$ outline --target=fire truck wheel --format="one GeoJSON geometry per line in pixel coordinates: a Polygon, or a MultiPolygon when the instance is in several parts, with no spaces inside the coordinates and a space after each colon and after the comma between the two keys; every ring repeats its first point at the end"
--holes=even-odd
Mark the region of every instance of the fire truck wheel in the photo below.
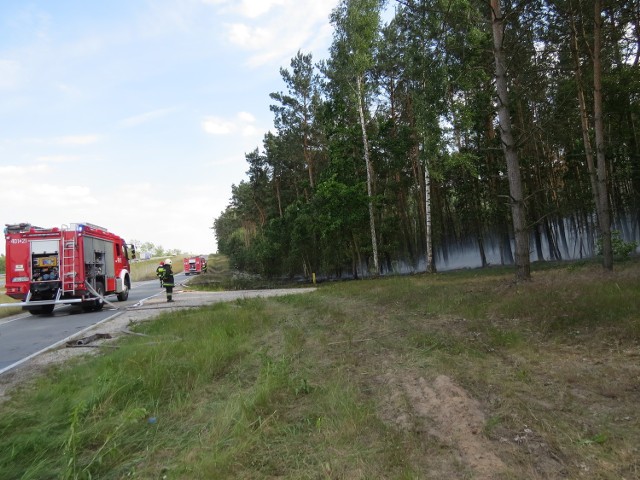
{"type": "Polygon", "coordinates": [[[99,296],[98,298],[84,302],[82,303],[82,307],[83,311],[87,312],[98,311],[102,310],[104,305],[104,301],[102,297],[104,296],[105,289],[103,283],[97,281],[95,289],[99,296]]]}
{"type": "Polygon", "coordinates": [[[46,314],[49,315],[53,312],[55,305],[45,305],[41,307],[42,309],[42,314],[46,314]]]}
{"type": "Polygon", "coordinates": [[[104,301],[103,296],[104,298],[105,288],[102,282],[96,282],[96,290],[99,295],[99,297],[95,300],[94,309],[95,311],[99,311],[103,309],[104,305],[104,301]]]}
{"type": "Polygon", "coordinates": [[[55,305],[46,305],[38,307],[24,308],[32,315],[48,315],[52,313],[54,309],[55,305]]]}
{"type": "Polygon", "coordinates": [[[117,297],[118,301],[125,301],[128,299],[129,293],[129,288],[125,286],[125,290],[124,290],[120,293],[117,294],[117,297]]]}

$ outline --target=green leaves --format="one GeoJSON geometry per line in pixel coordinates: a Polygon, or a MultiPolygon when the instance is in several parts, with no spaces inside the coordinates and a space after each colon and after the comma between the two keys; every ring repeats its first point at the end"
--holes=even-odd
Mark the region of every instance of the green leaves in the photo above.
{"type": "MultiPolygon", "coordinates": [[[[408,0],[391,4],[394,18],[382,26],[383,0],[341,0],[330,16],[334,32],[328,59],[314,66],[312,53],[297,52],[287,68],[280,68],[284,89],[270,94],[275,131],[265,134],[263,147],[247,154],[249,180],[233,187],[231,205],[214,223],[220,251],[239,260],[233,262],[267,274],[299,274],[312,267],[341,271],[335,265],[357,270],[377,240],[387,264],[419,265],[427,254],[429,231],[435,257],[445,258],[454,245],[468,245],[472,265],[476,249],[483,262],[511,262],[513,257],[507,237],[512,230],[507,170],[496,112],[493,45],[488,2],[465,0],[408,0]],[[485,258],[485,247],[494,248],[494,260],[485,258]],[[368,200],[372,205],[372,215],[367,215],[368,200]]],[[[538,259],[595,254],[594,207],[586,158],[588,143],[582,133],[578,96],[584,90],[588,122],[592,119],[593,92],[587,88],[594,68],[590,54],[593,8],[588,3],[536,0],[514,4],[503,2],[505,35],[502,46],[506,68],[508,111],[519,162],[527,227],[533,228],[538,259]]],[[[602,78],[606,138],[604,144],[611,190],[613,223],[636,216],[640,203],[639,141],[636,128],[640,112],[640,81],[634,8],[624,2],[612,3],[603,14],[602,78]]]]}

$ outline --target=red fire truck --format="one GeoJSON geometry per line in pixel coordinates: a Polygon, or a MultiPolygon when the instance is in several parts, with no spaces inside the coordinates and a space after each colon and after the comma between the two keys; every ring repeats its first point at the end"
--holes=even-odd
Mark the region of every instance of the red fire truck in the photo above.
{"type": "Polygon", "coordinates": [[[185,275],[205,273],[207,269],[207,262],[206,257],[202,256],[196,256],[194,257],[184,258],[183,261],[184,267],[184,271],[185,275]]]}
{"type": "Polygon", "coordinates": [[[5,225],[6,251],[6,294],[22,302],[2,306],[21,306],[33,314],[51,314],[56,304],[79,304],[84,311],[97,311],[103,308],[106,295],[116,294],[119,301],[127,300],[131,284],[129,258],[136,258],[134,245],[127,245],[123,239],[101,227],[87,223],[73,224],[59,228],[40,228],[27,223],[5,225]]]}

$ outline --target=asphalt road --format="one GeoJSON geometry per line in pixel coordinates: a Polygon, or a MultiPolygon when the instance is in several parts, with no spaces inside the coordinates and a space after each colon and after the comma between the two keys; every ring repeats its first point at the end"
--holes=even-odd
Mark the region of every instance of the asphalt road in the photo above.
{"type": "MultiPolygon", "coordinates": [[[[46,350],[66,342],[68,338],[81,332],[118,314],[119,310],[114,309],[106,303],[102,311],[85,313],[77,307],[66,305],[56,307],[52,315],[48,316],[33,315],[26,313],[0,319],[0,374],[5,372],[46,350]]],[[[115,295],[104,297],[120,309],[130,307],[148,298],[164,293],[157,280],[134,283],[126,302],[118,302],[115,295]]],[[[184,274],[176,274],[175,279],[177,284],[185,279],[184,274]]]]}

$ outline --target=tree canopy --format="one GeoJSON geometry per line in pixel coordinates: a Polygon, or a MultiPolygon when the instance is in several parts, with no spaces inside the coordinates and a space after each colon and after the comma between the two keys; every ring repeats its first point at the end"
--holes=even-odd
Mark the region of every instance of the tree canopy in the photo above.
{"type": "Polygon", "coordinates": [[[386,25],[379,20],[384,3],[378,0],[342,0],[331,15],[334,33],[328,60],[314,64],[312,53],[298,52],[288,68],[279,69],[286,91],[271,93],[275,131],[266,133],[262,145],[246,155],[248,179],[233,187],[230,204],[213,225],[220,253],[228,255],[235,267],[270,275],[362,276],[387,272],[432,270],[436,264],[446,268],[460,252],[466,252],[467,266],[515,263],[522,278],[528,275],[528,262],[595,256],[598,245],[604,248],[603,266],[610,268],[611,231],[629,240],[638,239],[640,215],[640,0],[536,0],[532,1],[404,0],[390,4],[395,13],[386,25]]]}

